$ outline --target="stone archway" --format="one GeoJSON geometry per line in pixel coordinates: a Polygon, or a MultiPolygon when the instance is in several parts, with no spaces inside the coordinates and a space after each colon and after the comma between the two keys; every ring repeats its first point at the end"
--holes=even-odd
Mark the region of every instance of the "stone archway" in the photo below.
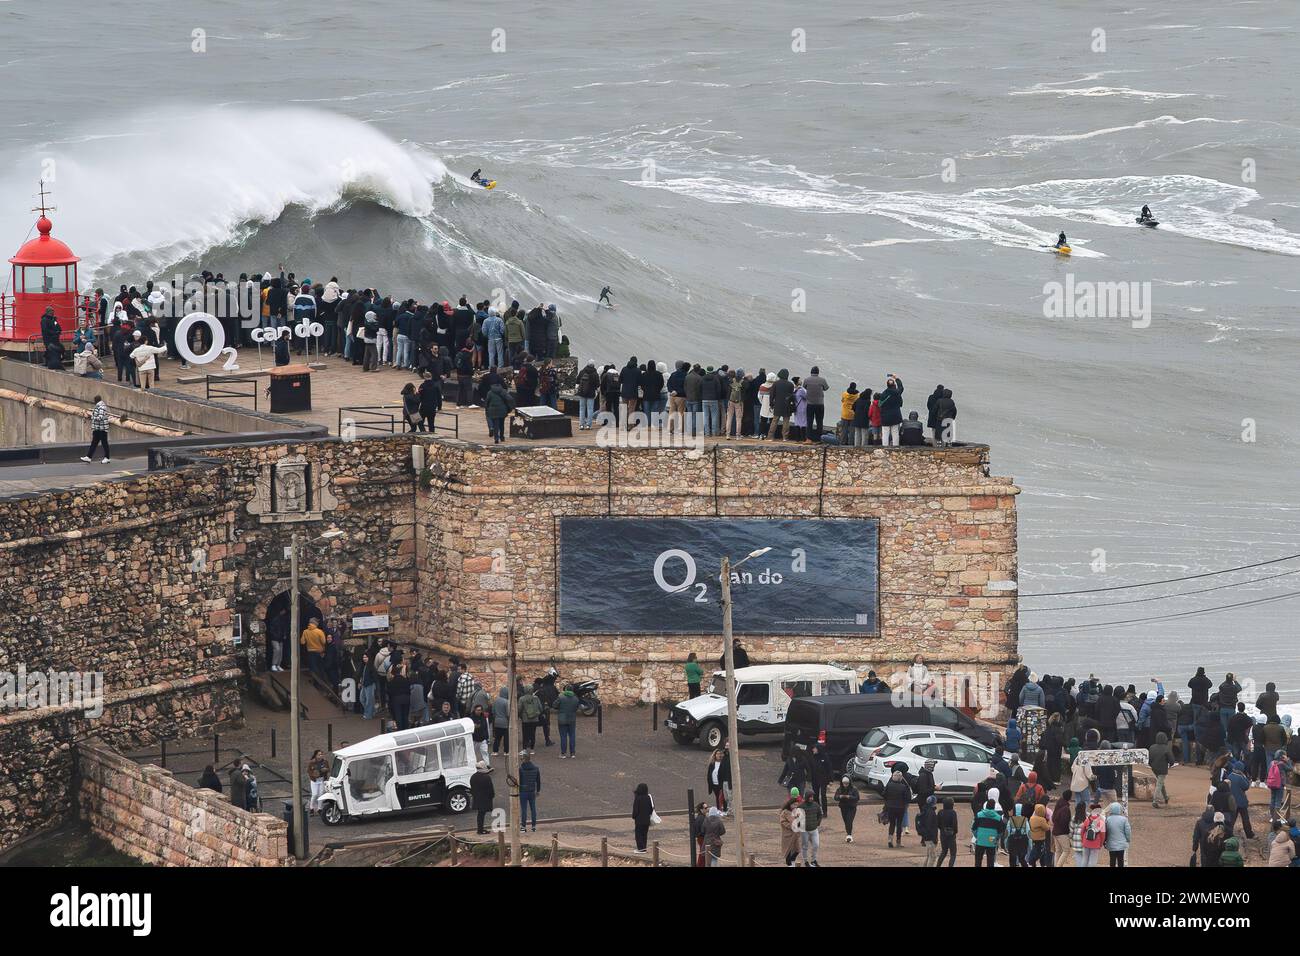
{"type": "MultiPolygon", "coordinates": [[[[272,660],[271,643],[273,635],[288,631],[291,609],[288,579],[279,579],[254,609],[253,619],[261,622],[263,634],[262,651],[264,655],[261,669],[268,669],[272,660]]],[[[300,624],[303,628],[311,617],[316,617],[323,622],[335,603],[326,597],[312,579],[300,578],[298,596],[299,602],[300,624]]],[[[286,648],[283,665],[288,669],[288,653],[286,648]]]]}

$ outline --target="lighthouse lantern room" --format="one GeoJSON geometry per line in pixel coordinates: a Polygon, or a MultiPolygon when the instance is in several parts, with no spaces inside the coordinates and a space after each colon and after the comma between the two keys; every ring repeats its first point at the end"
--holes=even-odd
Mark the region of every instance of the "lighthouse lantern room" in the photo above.
{"type": "Polygon", "coordinates": [[[9,261],[13,267],[8,290],[0,294],[0,347],[8,351],[24,351],[40,346],[41,318],[47,307],[52,307],[65,335],[70,335],[76,325],[76,316],[83,310],[78,288],[78,258],[66,244],[51,235],[53,225],[47,214],[53,210],[46,205],[46,189],[41,183],[40,205],[32,210],[40,213],[35,227],[38,235],[25,243],[9,261]]]}

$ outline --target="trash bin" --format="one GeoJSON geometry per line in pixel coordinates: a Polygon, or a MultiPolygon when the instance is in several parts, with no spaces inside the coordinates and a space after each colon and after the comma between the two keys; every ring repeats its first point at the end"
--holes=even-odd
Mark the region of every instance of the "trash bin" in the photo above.
{"type": "Polygon", "coordinates": [[[275,413],[286,413],[310,411],[312,407],[311,394],[310,368],[304,364],[291,364],[271,369],[270,374],[270,412],[275,413]]]}

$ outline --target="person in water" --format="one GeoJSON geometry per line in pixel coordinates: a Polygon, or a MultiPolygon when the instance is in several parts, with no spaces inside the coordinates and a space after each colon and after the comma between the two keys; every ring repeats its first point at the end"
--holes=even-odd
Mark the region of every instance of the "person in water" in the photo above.
{"type": "Polygon", "coordinates": [[[602,288],[599,296],[598,303],[603,303],[608,305],[612,305],[610,298],[612,291],[610,287],[607,285],[602,288]]]}
{"type": "Polygon", "coordinates": [[[1054,248],[1059,248],[1068,246],[1068,243],[1065,232],[1061,230],[1054,248]]]}

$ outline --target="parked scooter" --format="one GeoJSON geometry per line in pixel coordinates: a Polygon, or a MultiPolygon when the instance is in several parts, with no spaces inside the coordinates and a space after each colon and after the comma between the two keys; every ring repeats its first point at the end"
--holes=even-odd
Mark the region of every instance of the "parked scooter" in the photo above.
{"type": "MultiPolygon", "coordinates": [[[[568,689],[572,689],[579,700],[579,713],[585,716],[594,716],[600,706],[600,701],[597,695],[598,681],[593,679],[588,679],[561,685],[568,689]]],[[[559,683],[559,673],[553,664],[547,671],[545,677],[559,683]]]]}

